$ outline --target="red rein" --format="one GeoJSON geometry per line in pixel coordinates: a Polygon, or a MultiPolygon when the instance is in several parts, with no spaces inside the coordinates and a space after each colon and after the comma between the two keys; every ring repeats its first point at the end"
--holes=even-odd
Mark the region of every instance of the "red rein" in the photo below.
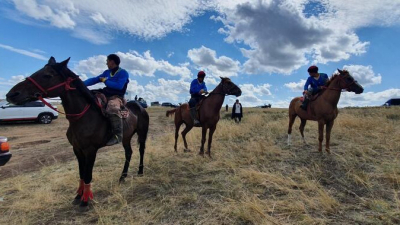
{"type": "MultiPolygon", "coordinates": [[[[41,91],[45,94],[47,95],[48,91],[54,90],[55,89],[64,86],[66,91],[72,90],[76,90],[77,89],[70,86],[71,82],[78,78],[74,78],[68,77],[66,81],[54,86],[49,88],[46,90],[32,78],[30,77],[25,78],[30,81],[41,91]]],[[[90,103],[89,105],[88,103],[81,113],[75,114],[68,114],[61,112],[55,108],[49,103],[45,100],[43,98],[41,94],[38,98],[40,100],[47,106],[55,111],[56,111],[62,114],[65,114],[68,120],[74,120],[74,121],[78,120],[87,112],[90,107],[90,103]]]]}

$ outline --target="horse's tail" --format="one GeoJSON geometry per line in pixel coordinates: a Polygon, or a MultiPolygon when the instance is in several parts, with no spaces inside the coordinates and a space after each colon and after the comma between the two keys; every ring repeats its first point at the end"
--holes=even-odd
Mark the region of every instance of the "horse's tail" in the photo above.
{"type": "Polygon", "coordinates": [[[126,104],[126,105],[138,118],[137,131],[138,137],[138,141],[139,143],[143,143],[146,141],[149,128],[149,116],[146,110],[140,106],[137,102],[131,101],[126,104]]]}
{"type": "Polygon", "coordinates": [[[166,111],[166,117],[168,117],[173,114],[177,111],[177,108],[174,109],[166,111]]]}

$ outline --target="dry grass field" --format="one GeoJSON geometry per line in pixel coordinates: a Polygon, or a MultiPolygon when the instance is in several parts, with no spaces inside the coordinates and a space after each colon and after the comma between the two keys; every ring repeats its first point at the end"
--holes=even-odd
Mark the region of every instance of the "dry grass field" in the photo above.
{"type": "Polygon", "coordinates": [[[49,125],[26,124],[0,125],[1,135],[8,136],[14,156],[6,166],[0,168],[0,224],[208,224],[400,224],[400,108],[357,108],[341,109],[332,131],[331,144],[331,156],[317,151],[317,122],[307,121],[305,132],[308,145],[303,144],[298,128],[300,121],[296,120],[292,137],[292,146],[286,146],[288,119],[287,109],[261,109],[245,108],[242,123],[236,124],[230,120],[229,115],[222,111],[215,135],[212,150],[213,159],[198,156],[200,141],[200,129],[196,128],[187,135],[191,152],[183,153],[183,140],[179,137],[178,154],[173,151],[174,135],[173,117],[165,117],[166,108],[154,107],[148,109],[151,121],[145,157],[145,176],[137,177],[138,153],[135,136],[132,140],[134,152],[127,181],[119,186],[118,181],[123,166],[124,155],[122,146],[104,148],[99,151],[94,169],[92,186],[95,198],[92,211],[80,214],[71,203],[78,185],[78,174],[77,163],[65,135],[68,122],[63,116],[49,125]]]}

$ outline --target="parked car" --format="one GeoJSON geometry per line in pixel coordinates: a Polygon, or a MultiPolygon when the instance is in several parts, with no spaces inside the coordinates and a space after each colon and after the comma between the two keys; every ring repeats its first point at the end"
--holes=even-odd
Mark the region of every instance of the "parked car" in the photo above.
{"type": "MultiPolygon", "coordinates": [[[[44,124],[50,124],[53,120],[58,118],[58,112],[50,108],[40,101],[29,102],[22,105],[16,105],[4,101],[0,103],[0,122],[21,121],[33,121],[44,124]]],[[[56,105],[52,107],[57,108],[56,105]]]]}
{"type": "Polygon", "coordinates": [[[6,164],[10,159],[12,156],[12,154],[10,152],[10,147],[8,141],[7,143],[7,138],[3,136],[0,136],[0,166],[2,166],[6,164]]]}
{"type": "Polygon", "coordinates": [[[157,101],[153,102],[151,102],[151,106],[160,106],[160,103],[157,101]]]}
{"type": "Polygon", "coordinates": [[[145,100],[144,99],[141,99],[137,100],[133,100],[128,102],[136,102],[140,104],[143,108],[147,108],[148,106],[145,100]]]}
{"type": "Polygon", "coordinates": [[[389,106],[400,105],[400,98],[394,98],[389,100],[382,106],[389,106]]]}
{"type": "Polygon", "coordinates": [[[161,104],[161,106],[168,107],[177,108],[178,106],[174,104],[167,102],[165,102],[161,104]]]}

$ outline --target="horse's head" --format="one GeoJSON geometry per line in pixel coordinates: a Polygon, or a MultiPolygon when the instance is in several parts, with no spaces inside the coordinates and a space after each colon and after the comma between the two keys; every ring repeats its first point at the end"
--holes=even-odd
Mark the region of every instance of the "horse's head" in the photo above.
{"type": "Polygon", "coordinates": [[[342,70],[338,69],[339,72],[340,86],[341,89],[346,89],[347,91],[354,92],[357,94],[359,94],[363,93],[364,89],[350,74],[347,70],[342,70]]]}
{"type": "Polygon", "coordinates": [[[223,94],[230,95],[236,95],[234,96],[239,97],[242,93],[241,89],[228,78],[224,77],[220,77],[221,79],[221,83],[219,84],[223,86],[222,87],[223,94]]]}
{"type": "Polygon", "coordinates": [[[41,69],[34,73],[23,81],[17,84],[6,94],[6,98],[8,102],[15,104],[23,104],[27,102],[36,100],[40,97],[56,97],[60,95],[60,91],[65,89],[70,88],[69,83],[76,78],[68,77],[66,71],[69,58],[63,62],[57,63],[54,57],[51,57],[46,65],[41,69]]]}

